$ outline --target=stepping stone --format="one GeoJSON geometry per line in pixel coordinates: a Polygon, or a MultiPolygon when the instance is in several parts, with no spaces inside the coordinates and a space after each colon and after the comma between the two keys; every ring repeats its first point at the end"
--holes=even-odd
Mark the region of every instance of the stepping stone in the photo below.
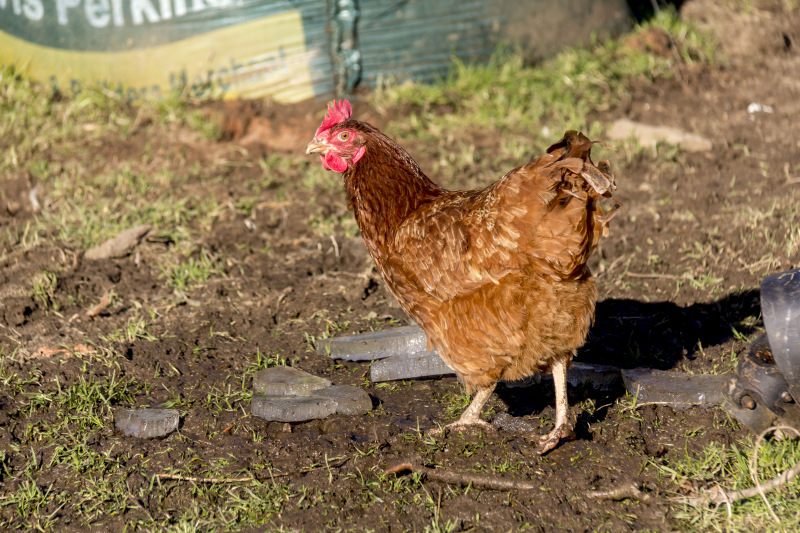
{"type": "Polygon", "coordinates": [[[399,355],[381,360],[372,364],[370,376],[371,381],[376,382],[427,377],[447,375],[454,375],[453,369],[447,366],[435,350],[416,353],[399,355]]]}
{"type": "Polygon", "coordinates": [[[623,380],[628,391],[636,397],[638,403],[653,402],[663,403],[679,410],[683,410],[693,406],[709,407],[721,404],[723,400],[722,391],[731,376],[700,374],[689,374],[681,372],[673,372],[643,368],[621,370],[623,380]]]}
{"type": "Polygon", "coordinates": [[[317,351],[318,355],[330,355],[330,358],[357,361],[378,359],[400,354],[422,352],[427,350],[427,338],[422,329],[417,326],[405,326],[386,330],[323,340],[318,344],[317,351]]]}
{"type": "Polygon", "coordinates": [[[335,400],[337,404],[336,413],[347,415],[362,415],[372,410],[372,401],[369,395],[362,389],[358,387],[345,385],[335,385],[325,389],[318,390],[315,394],[331,398],[335,400]]]}
{"type": "MultiPolygon", "coordinates": [[[[427,351],[427,338],[423,330],[417,326],[408,326],[363,334],[324,340],[318,347],[318,354],[351,361],[382,359],[371,365],[370,379],[374,382],[453,375],[453,370],[448,367],[435,350],[427,351]]],[[[621,376],[617,367],[574,362],[568,371],[568,383],[575,387],[588,384],[597,390],[607,390],[619,386],[621,376]]],[[[524,387],[541,381],[542,376],[538,374],[507,385],[511,387],[524,387]]]]}
{"type": "Polygon", "coordinates": [[[271,396],[294,395],[309,395],[320,389],[331,386],[331,381],[294,368],[285,366],[277,366],[258,371],[254,374],[253,383],[254,392],[264,395],[271,396]]]}
{"type": "Polygon", "coordinates": [[[316,395],[298,396],[269,396],[261,394],[253,394],[251,401],[251,414],[269,421],[288,422],[299,422],[324,418],[336,412],[338,405],[337,400],[329,396],[316,395]]]}
{"type": "Polygon", "coordinates": [[[570,386],[575,387],[586,385],[590,387],[594,390],[612,390],[622,385],[622,378],[620,368],[607,365],[573,362],[567,371],[567,381],[570,386]]]}
{"type": "MultiPolygon", "coordinates": [[[[567,383],[572,387],[588,386],[595,390],[612,390],[622,385],[622,379],[619,367],[578,362],[572,362],[567,371],[567,383]]],[[[547,386],[552,386],[552,375],[536,373],[528,377],[514,381],[501,381],[506,388],[524,388],[539,384],[543,381],[547,381],[547,386]]]]}
{"type": "Polygon", "coordinates": [[[153,438],[165,436],[177,429],[179,422],[179,412],[173,409],[141,408],[120,410],[115,413],[115,426],[126,435],[141,438],[153,438]]]}

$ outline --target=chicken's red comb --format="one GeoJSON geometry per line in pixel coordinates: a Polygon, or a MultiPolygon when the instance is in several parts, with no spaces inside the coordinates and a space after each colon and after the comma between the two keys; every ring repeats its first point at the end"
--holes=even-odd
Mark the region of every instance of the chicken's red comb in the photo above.
{"type": "Polygon", "coordinates": [[[337,103],[334,99],[333,105],[328,105],[328,111],[320,126],[316,132],[315,136],[319,136],[323,132],[340,123],[349,119],[352,114],[352,108],[350,102],[346,100],[341,100],[337,103]]]}

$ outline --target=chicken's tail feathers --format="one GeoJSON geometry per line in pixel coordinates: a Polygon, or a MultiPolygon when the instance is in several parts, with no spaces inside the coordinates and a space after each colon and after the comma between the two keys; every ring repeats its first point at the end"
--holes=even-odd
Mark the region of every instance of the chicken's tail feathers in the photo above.
{"type": "Polygon", "coordinates": [[[551,153],[566,149],[563,153],[565,157],[580,157],[584,159],[589,159],[589,152],[592,145],[599,144],[613,151],[614,148],[602,141],[592,141],[581,132],[574,130],[568,130],[561,139],[549,147],[546,152],[551,153]]]}
{"type": "Polygon", "coordinates": [[[546,152],[555,158],[554,168],[565,168],[583,177],[586,181],[599,195],[608,196],[617,188],[614,176],[610,169],[610,163],[604,159],[596,165],[591,160],[591,147],[596,143],[611,149],[610,146],[600,141],[592,141],[581,132],[569,129],[560,140],[549,147],[546,152]]]}
{"type": "MultiPolygon", "coordinates": [[[[621,203],[612,194],[616,189],[616,181],[609,162],[605,160],[600,161],[595,165],[591,158],[591,149],[594,144],[606,145],[598,141],[593,141],[580,132],[572,130],[565,132],[563,138],[548,148],[545,166],[550,168],[551,183],[547,189],[540,192],[540,197],[545,204],[554,207],[557,201],[563,202],[573,195],[575,179],[582,180],[588,185],[584,192],[579,193],[593,206],[590,210],[594,228],[602,236],[608,235],[610,221],[621,207],[621,203]],[[604,211],[597,201],[602,197],[612,199],[614,204],[608,211],[604,211]]],[[[580,204],[573,204],[573,208],[581,209],[580,204]]]]}

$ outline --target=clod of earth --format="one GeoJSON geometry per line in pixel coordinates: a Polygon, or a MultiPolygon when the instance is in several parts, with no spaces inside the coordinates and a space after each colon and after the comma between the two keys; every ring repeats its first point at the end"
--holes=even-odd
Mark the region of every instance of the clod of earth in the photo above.
{"type": "Polygon", "coordinates": [[[609,135],[612,140],[626,140],[632,137],[642,146],[649,146],[659,142],[675,145],[689,152],[706,152],[712,150],[712,142],[707,138],[672,127],[662,126],[654,126],[635,122],[624,118],[617,120],[612,124],[609,135]]]}
{"type": "Polygon", "coordinates": [[[253,392],[269,396],[297,395],[302,396],[310,395],[319,389],[330,387],[332,383],[328,380],[294,368],[285,366],[277,366],[256,372],[253,379],[253,392]]]}
{"type": "Polygon", "coordinates": [[[115,426],[126,435],[141,438],[153,438],[165,436],[177,429],[179,422],[179,412],[173,409],[141,408],[120,410],[115,413],[115,426]]]}
{"type": "Polygon", "coordinates": [[[694,406],[710,407],[721,404],[723,400],[722,391],[730,376],[716,375],[690,374],[679,372],[671,372],[653,369],[637,368],[622,370],[622,377],[629,392],[635,395],[638,403],[652,403],[666,405],[681,410],[694,406]]]}
{"type": "Polygon", "coordinates": [[[123,231],[114,237],[87,251],[83,256],[89,260],[99,260],[111,258],[119,258],[128,255],[153,228],[149,225],[141,225],[123,231]]]}

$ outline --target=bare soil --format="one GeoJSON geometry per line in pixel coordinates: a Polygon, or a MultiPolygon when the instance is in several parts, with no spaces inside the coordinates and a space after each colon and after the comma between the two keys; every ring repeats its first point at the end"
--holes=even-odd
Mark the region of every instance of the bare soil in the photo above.
{"type": "MultiPolygon", "coordinates": [[[[588,531],[671,530],[682,527],[663,495],[681,489],[660,478],[652,465],[699,452],[711,442],[733,443],[748,433],[719,409],[639,407],[620,401],[625,392],[569,391],[579,437],[543,457],[535,456],[530,434],[520,431],[468,432],[427,440],[419,434],[448,419],[448,407],[462,390],[455,377],[378,385],[369,382],[367,364],[336,361],[314,354],[312,337],[347,334],[409,323],[373,269],[360,237],[336,226],[333,236],[321,236],[309,223],[310,216],[338,217],[347,212],[343,194],[331,195],[328,188],[309,191],[294,177],[259,166],[264,155],[300,153],[316,128],[322,103],[310,102],[289,106],[265,106],[253,103],[212,106],[212,115],[223,117],[227,137],[218,142],[179,132],[154,139],[146,128],[123,140],[85,141],[96,159],[134,157],[149,145],[179,146],[186,163],[214,169],[222,179],[206,181],[202,172],[186,189],[191,207],[210,195],[232,205],[219,211],[210,228],[200,228],[200,246],[223,260],[210,280],[178,302],[155,263],[172,243],[149,237],[129,257],[91,262],[56,238],[7,255],[0,268],[0,345],[15,355],[6,370],[25,377],[38,369],[38,378],[19,391],[0,382],[0,448],[23,444],[24,453],[9,453],[0,494],[18,491],[24,480],[18,469],[34,455],[48,464],[56,450],[38,444],[25,428],[56,423],[56,411],[26,416],[18,410],[35,392],[109,376],[134,384],[131,401],[115,406],[158,405],[180,395],[183,422],[177,434],[150,442],[121,436],[110,421],[91,435],[88,446],[119,462],[131,494],[139,494],[163,471],[206,477],[200,466],[223,458],[228,462],[213,473],[221,478],[251,472],[265,483],[286,484],[295,497],[252,529],[422,531],[436,520],[453,522],[456,530],[489,530],[588,531]],[[240,389],[259,352],[340,383],[361,386],[373,397],[374,413],[360,417],[338,416],[296,424],[271,423],[249,416],[248,402],[229,396],[230,408],[210,409],[215,393],[240,389]],[[537,480],[540,490],[466,490],[431,481],[389,491],[383,469],[411,457],[457,472],[497,472],[510,478],[537,480]],[[123,356],[114,366],[47,348],[74,348],[123,326],[141,305],[153,311],[150,332],[156,339],[114,343],[112,349],[123,356]],[[657,496],[649,501],[596,501],[586,493],[632,481],[657,496]],[[29,283],[44,267],[57,273],[56,314],[32,296],[29,283]],[[112,289],[118,301],[90,319],[85,312],[112,289]],[[233,207],[239,198],[258,197],[248,215],[233,207]],[[316,499],[303,501],[300,487],[313,491],[316,499]]],[[[800,266],[800,251],[784,252],[789,233],[779,200],[798,196],[800,169],[800,52],[800,15],[765,2],[745,14],[701,0],[684,5],[684,14],[708,26],[721,39],[726,60],[702,71],[678,65],[675,78],[633,87],[631,98],[597,117],[609,122],[622,116],[650,124],[680,127],[712,139],[715,148],[709,153],[647,152],[613,162],[624,208],[592,262],[601,292],[596,322],[577,360],[695,372],[730,373],[736,358],[761,329],[759,287],[762,276],[800,266]],[[771,255],[752,243],[771,239],[780,244],[771,255]],[[751,102],[772,106],[772,113],[747,113],[751,102]],[[753,224],[733,223],[751,215],[753,224]]],[[[126,512],[90,520],[52,506],[64,528],[121,531],[131,520],[165,520],[192,504],[194,482],[162,480],[158,499],[137,499],[126,512]]],[[[550,385],[513,389],[500,386],[490,402],[490,419],[507,412],[545,433],[554,413],[550,385]]],[[[27,200],[29,177],[6,177],[0,226],[20,229],[35,216],[27,200]]],[[[58,466],[36,482],[57,492],[77,490],[81,481],[58,466]]],[[[356,113],[382,128],[389,119],[357,101],[356,113]]],[[[7,512],[5,527],[21,526],[25,520],[7,512]]],[[[420,158],[423,169],[435,162],[420,158]]]]}

